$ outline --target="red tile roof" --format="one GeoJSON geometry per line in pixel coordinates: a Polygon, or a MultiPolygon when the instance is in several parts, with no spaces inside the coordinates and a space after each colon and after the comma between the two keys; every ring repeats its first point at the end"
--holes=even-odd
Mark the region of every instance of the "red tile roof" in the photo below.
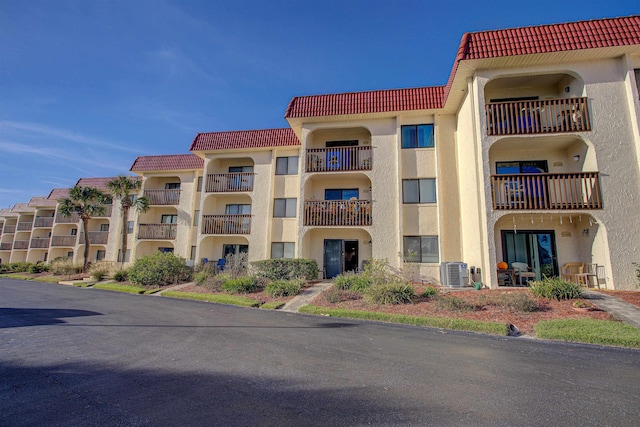
{"type": "Polygon", "coordinates": [[[640,16],[626,17],[527,27],[469,33],[463,35],[447,85],[409,89],[381,90],[364,92],[294,97],[287,108],[285,118],[311,117],[442,108],[447,97],[460,62],[466,60],[575,50],[640,44],[640,16]]]}
{"type": "Polygon", "coordinates": [[[301,145],[292,129],[288,128],[282,128],[280,129],[270,129],[218,132],[200,133],[196,135],[190,147],[190,151],[197,151],[216,150],[231,149],[254,148],[286,146],[294,146],[301,145]]]}
{"type": "Polygon", "coordinates": [[[29,201],[28,206],[33,207],[54,207],[58,204],[55,200],[51,200],[46,197],[34,197],[29,201]]]}
{"type": "Polygon", "coordinates": [[[30,207],[29,208],[28,203],[18,203],[13,206],[12,211],[18,213],[22,212],[27,213],[35,212],[35,208],[30,207]]]}
{"type": "Polygon", "coordinates": [[[182,154],[178,155],[168,155],[146,156],[140,156],[136,158],[130,169],[132,171],[172,170],[187,170],[202,169],[204,166],[204,160],[201,158],[193,154],[182,154]]]}
{"type": "Polygon", "coordinates": [[[287,108],[284,118],[290,118],[374,113],[395,111],[418,110],[440,108],[442,104],[443,87],[422,87],[420,88],[396,89],[309,96],[294,97],[287,108]]]}
{"type": "Polygon", "coordinates": [[[13,212],[12,213],[10,208],[2,208],[4,209],[0,209],[0,218],[5,217],[16,217],[17,215],[17,214],[13,212]]]}
{"type": "Polygon", "coordinates": [[[54,190],[53,188],[47,198],[50,200],[53,200],[58,201],[56,200],[67,198],[69,194],[69,189],[67,188],[55,188],[54,190]]]}
{"type": "MultiPolygon", "coordinates": [[[[76,182],[75,186],[88,187],[93,187],[103,192],[109,193],[108,183],[118,177],[103,177],[101,178],[81,178],[76,182]]],[[[138,180],[142,178],[135,176],[130,176],[131,179],[138,180]]]]}

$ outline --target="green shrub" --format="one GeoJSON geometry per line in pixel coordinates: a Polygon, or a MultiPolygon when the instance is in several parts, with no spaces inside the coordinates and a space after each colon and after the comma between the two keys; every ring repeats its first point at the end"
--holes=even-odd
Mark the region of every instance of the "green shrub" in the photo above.
{"type": "Polygon", "coordinates": [[[367,302],[374,304],[381,304],[385,305],[390,304],[398,304],[411,303],[416,296],[415,291],[411,285],[404,283],[390,283],[388,284],[372,285],[364,292],[367,302]]]}
{"type": "Polygon", "coordinates": [[[364,292],[372,283],[372,278],[364,274],[358,274],[354,272],[346,272],[335,277],[333,281],[335,286],[339,289],[344,290],[349,290],[357,292],[364,292]]]}
{"type": "Polygon", "coordinates": [[[20,272],[29,272],[29,270],[33,265],[32,263],[26,262],[12,262],[14,263],[9,263],[8,266],[9,271],[17,273],[20,272]]]}
{"type": "Polygon", "coordinates": [[[341,301],[341,290],[334,286],[324,291],[322,295],[326,301],[333,304],[333,303],[337,303],[341,301]]]}
{"type": "Polygon", "coordinates": [[[439,294],[439,290],[436,288],[431,286],[427,286],[420,296],[423,298],[431,298],[436,296],[439,294]]]}
{"type": "Polygon", "coordinates": [[[191,274],[191,270],[186,266],[185,259],[172,253],[159,252],[137,259],[129,270],[129,280],[135,285],[148,287],[151,286],[163,286],[190,280],[191,274]]]}
{"type": "Polygon", "coordinates": [[[105,261],[100,261],[95,263],[90,266],[89,271],[91,278],[97,281],[101,281],[106,278],[110,276],[115,268],[115,264],[111,262],[105,261]]]}
{"type": "Polygon", "coordinates": [[[365,262],[363,275],[369,278],[369,279],[373,285],[379,285],[397,282],[398,277],[392,273],[387,259],[370,259],[365,262]]]}
{"type": "Polygon", "coordinates": [[[453,311],[471,311],[476,309],[476,305],[470,303],[463,299],[459,297],[453,296],[444,296],[437,299],[437,304],[439,308],[446,310],[453,311]]]}
{"type": "Polygon", "coordinates": [[[254,292],[258,290],[258,283],[256,277],[246,276],[242,276],[244,277],[231,278],[223,282],[221,286],[221,290],[225,292],[238,294],[243,293],[243,294],[250,293],[254,292]]]}
{"type": "Polygon", "coordinates": [[[197,285],[203,285],[211,275],[208,271],[204,270],[203,270],[196,272],[194,275],[194,280],[197,285]]]}
{"type": "Polygon", "coordinates": [[[530,291],[537,297],[560,300],[565,300],[578,298],[582,295],[580,285],[556,278],[545,278],[540,281],[530,282],[530,291]]]}
{"type": "Polygon", "coordinates": [[[316,260],[306,259],[270,259],[252,262],[252,265],[255,270],[256,275],[266,278],[273,281],[280,280],[288,280],[301,278],[307,281],[317,280],[319,272],[316,260]]]}
{"type": "Polygon", "coordinates": [[[28,268],[28,272],[32,274],[36,274],[49,271],[49,266],[41,262],[39,262],[35,264],[31,264],[28,268]]]}
{"type": "Polygon", "coordinates": [[[55,275],[67,275],[78,274],[82,269],[82,264],[74,264],[71,258],[64,257],[60,257],[55,259],[50,263],[49,267],[51,272],[55,275]]]}
{"type": "Polygon", "coordinates": [[[120,269],[113,273],[112,277],[114,281],[121,282],[127,281],[128,277],[128,270],[124,269],[120,269]]]}
{"type": "Polygon", "coordinates": [[[300,291],[302,287],[302,280],[292,279],[294,280],[277,280],[270,283],[266,285],[265,292],[271,297],[280,297],[297,295],[300,291]]]}

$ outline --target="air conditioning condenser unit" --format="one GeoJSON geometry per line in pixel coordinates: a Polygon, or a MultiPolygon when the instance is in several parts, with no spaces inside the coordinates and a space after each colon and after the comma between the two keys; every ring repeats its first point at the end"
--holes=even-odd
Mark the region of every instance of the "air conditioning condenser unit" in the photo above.
{"type": "Polygon", "coordinates": [[[440,267],[440,280],[442,285],[450,287],[459,288],[465,287],[469,282],[469,275],[468,264],[461,262],[443,262],[440,267]]]}

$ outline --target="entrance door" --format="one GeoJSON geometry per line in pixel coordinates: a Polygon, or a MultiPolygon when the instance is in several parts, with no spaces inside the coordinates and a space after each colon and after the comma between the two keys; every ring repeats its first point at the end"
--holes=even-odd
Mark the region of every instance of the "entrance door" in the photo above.
{"type": "Polygon", "coordinates": [[[356,270],[358,265],[358,241],[351,240],[331,239],[324,239],[324,260],[325,278],[332,278],[346,271],[356,270]]]}
{"type": "Polygon", "coordinates": [[[536,271],[536,280],[539,280],[545,276],[550,277],[558,275],[557,257],[554,231],[517,231],[517,233],[510,231],[502,231],[502,237],[503,257],[510,267],[513,262],[522,262],[526,263],[536,271]]]}

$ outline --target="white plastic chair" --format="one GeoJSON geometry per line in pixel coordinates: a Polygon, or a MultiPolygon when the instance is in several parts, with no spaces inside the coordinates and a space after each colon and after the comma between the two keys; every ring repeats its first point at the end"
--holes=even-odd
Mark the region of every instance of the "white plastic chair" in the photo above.
{"type": "Polygon", "coordinates": [[[517,262],[512,262],[512,266],[515,275],[518,279],[521,287],[523,284],[523,277],[528,281],[530,279],[534,279],[537,277],[536,272],[525,263],[517,262]]]}

